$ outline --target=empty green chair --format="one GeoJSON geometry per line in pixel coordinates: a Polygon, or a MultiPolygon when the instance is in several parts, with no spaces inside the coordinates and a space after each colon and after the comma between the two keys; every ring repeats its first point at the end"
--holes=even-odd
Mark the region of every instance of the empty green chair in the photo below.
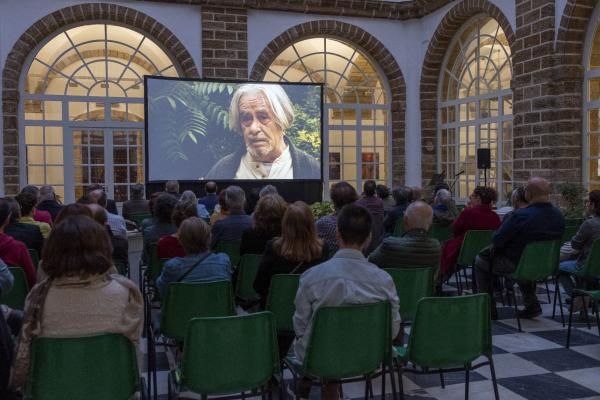
{"type": "Polygon", "coordinates": [[[273,313],[275,320],[276,330],[279,332],[293,332],[293,315],[295,311],[295,298],[299,285],[300,274],[277,274],[272,277],[266,304],[266,310],[273,313]]]}
{"type": "Polygon", "coordinates": [[[438,224],[432,224],[428,232],[428,237],[437,239],[440,242],[445,242],[453,237],[453,231],[451,225],[445,226],[438,224]]]}
{"type": "Polygon", "coordinates": [[[13,286],[11,290],[0,298],[0,304],[5,304],[11,308],[20,310],[24,310],[25,302],[27,295],[29,291],[29,287],[26,276],[25,271],[20,267],[10,267],[9,269],[12,274],[14,278],[13,286]]]}
{"type": "MultiPolygon", "coordinates": [[[[459,294],[462,294],[462,284],[459,271],[464,270],[468,267],[473,265],[475,258],[481,250],[492,243],[493,230],[470,230],[465,233],[457,261],[457,265],[455,273],[459,294]]],[[[465,286],[467,283],[466,272],[465,274],[465,286]]]]}
{"type": "Polygon", "coordinates": [[[407,321],[413,321],[415,315],[418,302],[421,298],[432,296],[433,292],[433,267],[423,267],[421,268],[405,268],[385,269],[392,277],[394,281],[399,299],[400,313],[403,323],[407,321]]]}
{"type": "Polygon", "coordinates": [[[149,213],[134,213],[136,214],[131,214],[129,219],[134,222],[139,227],[144,219],[150,218],[153,216],[149,213]]]}
{"type": "Polygon", "coordinates": [[[466,370],[465,398],[468,399],[469,389],[469,371],[489,364],[491,373],[495,399],[499,400],[499,396],[492,356],[492,344],[489,294],[477,294],[476,295],[449,297],[434,297],[424,298],[419,301],[412,327],[407,347],[397,347],[398,377],[400,384],[400,391],[402,395],[402,372],[409,371],[419,374],[449,372],[466,370]],[[482,355],[486,357],[488,361],[475,365],[471,364],[482,355]],[[409,362],[418,367],[410,370],[403,367],[409,362]]]}
{"type": "Polygon", "coordinates": [[[244,302],[255,302],[259,300],[259,296],[254,289],[253,285],[258,271],[261,255],[253,254],[244,254],[241,258],[238,269],[236,285],[236,297],[244,302]]]}
{"type": "Polygon", "coordinates": [[[46,400],[84,399],[89,400],[128,400],[139,388],[140,377],[138,371],[135,346],[128,338],[119,334],[102,334],[104,335],[72,338],[56,338],[38,337],[33,340],[31,352],[31,361],[26,390],[25,399],[46,400]]]}
{"type": "Polygon", "coordinates": [[[579,230],[579,226],[566,226],[562,237],[562,242],[570,242],[573,237],[577,232],[579,230]]]}
{"type": "Polygon", "coordinates": [[[228,255],[232,266],[238,266],[241,258],[240,253],[240,248],[241,240],[236,240],[234,241],[221,241],[216,244],[214,248],[214,253],[224,253],[228,255]]]}
{"type": "Polygon", "coordinates": [[[180,384],[186,389],[202,395],[204,399],[207,395],[220,394],[242,393],[264,387],[274,377],[280,373],[274,319],[270,312],[260,312],[241,316],[206,318],[194,318],[189,322],[184,347],[180,384]]]}
{"type": "Polygon", "coordinates": [[[397,220],[394,228],[393,235],[391,236],[400,237],[404,232],[404,225],[403,218],[401,215],[397,220]]]}
{"type": "Polygon", "coordinates": [[[28,251],[33,264],[36,270],[38,269],[39,263],[40,258],[37,250],[35,249],[31,249],[31,247],[28,251]]]}

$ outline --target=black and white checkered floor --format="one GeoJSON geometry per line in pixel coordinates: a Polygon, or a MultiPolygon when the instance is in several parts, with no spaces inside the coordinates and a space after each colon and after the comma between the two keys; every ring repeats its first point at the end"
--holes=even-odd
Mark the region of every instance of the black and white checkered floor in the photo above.
{"type": "MultiPolygon", "coordinates": [[[[600,399],[600,338],[594,319],[589,330],[586,323],[576,322],[572,333],[570,350],[565,348],[567,330],[562,325],[558,316],[552,321],[552,304],[548,304],[545,288],[539,286],[538,297],[542,303],[543,315],[531,320],[522,320],[523,332],[519,332],[512,308],[499,306],[499,320],[493,323],[493,337],[494,359],[501,400],[533,400],[600,399]]],[[[404,377],[405,400],[430,399],[451,400],[464,398],[464,372],[444,374],[446,386],[444,390],[440,385],[439,375],[414,375],[406,373],[404,377]]],[[[485,366],[470,373],[470,400],[494,399],[489,367],[485,366]]],[[[168,364],[166,355],[160,346],[158,356],[158,387],[159,399],[167,399],[167,384],[168,364]]],[[[364,398],[364,383],[352,383],[343,386],[344,397],[349,399],[364,398]]],[[[381,379],[376,379],[373,383],[375,396],[380,394],[381,379]]],[[[316,387],[311,394],[311,399],[318,399],[320,396],[316,387]]],[[[183,393],[182,398],[199,398],[199,396],[183,393]]],[[[389,386],[385,391],[391,399],[389,386]]],[[[565,306],[565,319],[569,316],[565,306]]],[[[145,352],[145,343],[141,344],[145,352]]]]}

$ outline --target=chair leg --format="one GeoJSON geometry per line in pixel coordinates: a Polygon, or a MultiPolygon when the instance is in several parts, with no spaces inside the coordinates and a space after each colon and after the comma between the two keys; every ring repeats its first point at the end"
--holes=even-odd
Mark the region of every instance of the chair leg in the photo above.
{"type": "Polygon", "coordinates": [[[469,396],[469,387],[470,369],[470,365],[466,365],[465,368],[465,400],[468,400],[469,396]]]}
{"type": "Polygon", "coordinates": [[[561,317],[562,326],[565,327],[565,321],[564,314],[562,306],[562,301],[558,279],[556,281],[555,288],[558,298],[559,309],[561,317]]]}
{"type": "Polygon", "coordinates": [[[570,346],[570,340],[572,325],[573,309],[574,301],[576,297],[577,296],[573,293],[571,297],[571,303],[569,309],[569,317],[567,335],[566,346],[567,350],[570,346]]]}
{"type": "Polygon", "coordinates": [[[548,303],[551,303],[550,293],[548,285],[547,278],[545,282],[546,291],[548,292],[546,292],[548,300],[548,303]]]}
{"type": "Polygon", "coordinates": [[[462,294],[462,288],[460,275],[460,271],[455,271],[455,280],[457,287],[458,295],[461,296],[462,294]]]}
{"type": "MultiPolygon", "coordinates": [[[[399,384],[398,388],[399,394],[399,398],[400,400],[404,400],[403,381],[402,379],[403,371],[402,363],[398,363],[398,373],[397,371],[398,379],[398,384],[399,384]]],[[[390,373],[392,381],[392,385],[394,386],[393,371],[393,369],[390,373]]]]}
{"type": "Polygon", "coordinates": [[[495,400],[499,400],[499,394],[494,365],[492,355],[488,356],[488,357],[490,368],[493,386],[495,398],[495,400]]]}
{"type": "MultiPolygon", "coordinates": [[[[553,304],[552,319],[554,320],[556,313],[556,307],[558,294],[558,290],[556,290],[555,290],[553,298],[553,304]]],[[[555,284],[555,289],[556,289],[556,285],[555,284]]],[[[564,328],[564,323],[563,326],[564,328]]]]}
{"type": "Polygon", "coordinates": [[[386,392],[386,388],[385,386],[386,382],[385,378],[386,372],[386,363],[382,363],[381,368],[382,369],[381,372],[381,399],[384,400],[385,400],[386,392]]]}
{"type": "Polygon", "coordinates": [[[591,326],[588,313],[586,302],[585,299],[587,298],[584,296],[582,296],[582,301],[583,305],[582,308],[584,311],[584,318],[585,318],[588,329],[589,330],[591,330],[591,326]]]}
{"type": "Polygon", "coordinates": [[[443,372],[440,368],[439,372],[440,376],[441,387],[444,389],[445,389],[445,382],[443,372]]]}
{"type": "Polygon", "coordinates": [[[518,331],[522,333],[522,329],[518,311],[517,304],[516,293],[513,287],[512,291],[514,303],[515,316],[517,320],[518,327],[518,331]]]}
{"type": "MultiPolygon", "coordinates": [[[[390,360],[388,362],[388,367],[390,375],[390,379],[392,391],[392,396],[393,400],[397,400],[398,398],[396,386],[393,373],[393,364],[390,356],[390,360]]],[[[382,387],[385,389],[385,386],[382,387]]]]}
{"type": "Polygon", "coordinates": [[[593,309],[594,314],[595,312],[597,326],[598,328],[599,336],[600,334],[600,321],[599,317],[598,304],[596,300],[594,299],[592,299],[593,309]]]}

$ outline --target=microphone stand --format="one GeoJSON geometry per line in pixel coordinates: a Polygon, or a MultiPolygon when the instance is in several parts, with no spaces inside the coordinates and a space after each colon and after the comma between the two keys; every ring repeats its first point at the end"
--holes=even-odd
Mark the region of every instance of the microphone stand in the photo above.
{"type": "Polygon", "coordinates": [[[454,193],[454,189],[455,185],[457,182],[459,178],[465,171],[463,170],[458,173],[454,175],[454,180],[450,188],[450,190],[453,194],[454,193]]]}

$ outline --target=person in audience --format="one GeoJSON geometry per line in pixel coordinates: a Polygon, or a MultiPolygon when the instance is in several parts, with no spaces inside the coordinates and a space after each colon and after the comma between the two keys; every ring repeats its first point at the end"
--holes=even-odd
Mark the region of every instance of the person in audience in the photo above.
{"type": "MultiPolygon", "coordinates": [[[[5,262],[0,259],[0,298],[9,293],[13,286],[14,281],[14,277],[10,271],[8,266],[5,262]]],[[[3,314],[1,307],[0,309],[0,315],[3,314]]]]}
{"type": "Polygon", "coordinates": [[[469,204],[458,217],[452,225],[453,233],[453,238],[444,243],[442,250],[442,254],[438,285],[448,279],[455,270],[458,257],[465,233],[469,230],[495,230],[500,226],[501,222],[497,214],[493,211],[492,206],[497,199],[497,193],[493,188],[478,186],[474,190],[469,199],[469,204]]]}
{"type": "Polygon", "coordinates": [[[376,182],[373,180],[366,180],[363,185],[363,197],[356,201],[355,204],[365,207],[369,211],[373,217],[382,217],[384,213],[384,205],[383,200],[376,196],[376,182]]]}
{"type": "Polygon", "coordinates": [[[278,191],[276,187],[272,185],[268,184],[270,185],[266,185],[260,189],[259,194],[259,199],[267,195],[272,194],[278,194],[278,191]]]}
{"type": "Polygon", "coordinates": [[[283,198],[277,194],[269,194],[260,198],[257,204],[256,209],[252,216],[253,226],[242,232],[240,248],[240,254],[262,254],[268,241],[281,234],[283,216],[287,208],[287,204],[283,198]]]}
{"type": "Polygon", "coordinates": [[[144,251],[143,254],[144,259],[149,252],[151,246],[156,245],[161,237],[170,235],[178,231],[172,221],[172,217],[173,211],[177,202],[176,198],[169,194],[163,193],[156,200],[154,207],[154,215],[157,223],[142,230],[144,251]]]}
{"type": "Polygon", "coordinates": [[[93,214],[88,204],[72,203],[74,204],[69,204],[64,206],[58,214],[55,220],[55,225],[61,222],[65,219],[70,216],[79,215],[84,215],[93,218],[93,214]]]}
{"type": "Polygon", "coordinates": [[[164,192],[153,192],[150,197],[148,204],[149,211],[151,215],[151,217],[144,219],[139,226],[138,229],[142,232],[147,228],[152,226],[158,222],[155,216],[154,211],[154,206],[157,199],[160,195],[164,194],[164,192]]]}
{"type": "Polygon", "coordinates": [[[18,222],[30,224],[37,226],[40,230],[44,239],[48,238],[52,227],[48,223],[36,221],[33,216],[37,202],[35,195],[32,192],[26,191],[18,194],[15,199],[20,206],[21,210],[21,216],[18,222]]]}
{"type": "MultiPolygon", "coordinates": [[[[368,244],[371,234],[371,215],[365,208],[352,204],[344,206],[339,212],[337,219],[337,235],[339,239],[339,249],[332,259],[321,264],[312,267],[302,274],[295,301],[295,312],[293,318],[293,323],[296,336],[293,346],[294,355],[302,362],[309,341],[314,313],[321,307],[371,303],[383,301],[389,301],[391,305],[392,337],[396,337],[400,330],[399,300],[394,282],[389,274],[366,260],[361,251],[368,244]]],[[[339,399],[339,384],[328,383],[321,386],[321,399],[339,399]]],[[[305,378],[300,383],[300,398],[309,398],[310,381],[305,378]]]]}
{"type": "Polygon", "coordinates": [[[133,215],[138,214],[150,213],[149,205],[149,201],[144,199],[144,195],[145,189],[144,185],[140,183],[137,183],[131,186],[131,199],[124,202],[122,208],[122,215],[124,219],[128,220],[132,220],[133,215]]]}
{"type": "Polygon", "coordinates": [[[196,196],[194,192],[189,190],[185,190],[182,194],[179,200],[181,202],[188,203],[192,203],[196,208],[196,216],[197,216],[206,220],[210,219],[210,214],[206,208],[203,204],[199,204],[196,196]]]}
{"type": "Polygon", "coordinates": [[[11,387],[16,388],[23,388],[26,382],[29,368],[31,345],[34,337],[76,337],[107,333],[115,333],[122,334],[129,338],[137,348],[143,325],[143,298],[137,286],[125,277],[108,273],[112,265],[110,240],[106,229],[87,216],[80,215],[67,217],[57,226],[50,236],[42,254],[43,262],[42,267],[49,278],[32,288],[28,296],[25,308],[25,315],[11,374],[11,387]]]}
{"type": "Polygon", "coordinates": [[[422,200],[423,198],[422,194],[423,190],[421,187],[410,187],[411,193],[411,198],[410,202],[413,202],[418,200],[422,200]]]}
{"type": "Polygon", "coordinates": [[[403,216],[404,226],[404,232],[401,237],[395,237],[391,236],[384,239],[380,245],[369,255],[368,260],[381,268],[399,268],[432,267],[435,275],[439,267],[441,252],[440,244],[437,239],[428,238],[428,231],[432,223],[433,211],[431,207],[426,203],[422,201],[417,201],[410,204],[407,208],[403,216]]]}
{"type": "Polygon", "coordinates": [[[245,213],[251,216],[254,211],[260,197],[260,188],[256,187],[253,187],[248,190],[248,193],[246,197],[245,209],[245,213]]]}
{"type": "Polygon", "coordinates": [[[231,263],[228,256],[223,253],[211,253],[209,245],[211,241],[210,237],[211,233],[210,228],[206,222],[199,218],[195,217],[191,217],[184,220],[181,224],[178,231],[179,236],[179,240],[184,248],[186,253],[185,257],[176,257],[166,262],[162,270],[161,275],[157,278],[156,283],[159,292],[163,298],[166,294],[169,283],[176,282],[205,282],[223,280],[230,280],[232,275],[231,263]]]}
{"type": "Polygon", "coordinates": [[[128,243],[127,239],[113,234],[108,223],[106,210],[98,204],[90,204],[86,206],[91,210],[93,219],[106,229],[109,235],[112,247],[111,258],[115,266],[118,265],[128,268],[129,264],[128,243]]]}
{"type": "Polygon", "coordinates": [[[529,204],[525,196],[525,187],[518,187],[512,191],[511,198],[510,202],[512,207],[502,216],[500,210],[495,211],[502,217],[503,221],[510,217],[516,210],[527,207],[529,204]]]}
{"type": "MultiPolygon", "coordinates": [[[[506,220],[493,236],[491,251],[482,251],[476,258],[474,268],[475,277],[480,292],[489,293],[493,299],[490,283],[490,276],[491,272],[498,274],[508,274],[515,271],[522,253],[527,244],[535,241],[556,240],[561,238],[564,232],[565,222],[561,211],[550,203],[549,198],[552,190],[551,185],[548,181],[540,177],[531,177],[525,188],[525,197],[529,203],[527,207],[516,210],[512,216],[506,220]]],[[[533,318],[540,315],[542,311],[535,293],[535,283],[520,281],[519,285],[523,294],[524,309],[519,312],[519,318],[533,318]]],[[[492,307],[492,316],[495,316],[495,307],[492,307]]]]}
{"type": "Polygon", "coordinates": [[[218,204],[217,185],[215,181],[210,181],[205,184],[205,191],[206,195],[198,200],[198,203],[204,205],[210,214],[212,214],[216,205],[218,204]]]}
{"type": "Polygon", "coordinates": [[[384,214],[386,214],[395,207],[396,203],[394,199],[391,195],[388,187],[382,184],[377,184],[376,189],[377,197],[383,201],[384,207],[384,214]]]}
{"type": "Polygon", "coordinates": [[[179,189],[179,182],[176,180],[170,180],[165,183],[165,191],[166,193],[171,195],[177,199],[179,199],[181,195],[180,196],[179,189]]]}
{"type": "MultiPolygon", "coordinates": [[[[18,396],[8,388],[10,373],[10,369],[13,360],[14,344],[11,331],[7,323],[4,313],[0,311],[0,398],[4,400],[16,400],[22,397],[18,396]]],[[[10,272],[6,269],[7,273],[12,278],[10,272]]],[[[2,271],[2,267],[0,263],[0,272],[2,271]]],[[[0,295],[2,295],[1,290],[0,295]]]]}
{"type": "MultiPolygon", "coordinates": [[[[47,211],[41,210],[34,208],[32,217],[35,221],[47,223],[50,226],[52,226],[52,218],[51,214],[47,211]]],[[[35,200],[35,206],[40,200],[40,190],[36,186],[32,185],[27,185],[21,189],[21,193],[28,193],[34,196],[35,200]]]]}
{"type": "MultiPolygon", "coordinates": [[[[170,235],[163,236],[158,240],[157,247],[157,252],[158,258],[162,259],[178,257],[184,257],[186,253],[178,238],[179,234],[176,232],[170,235]]],[[[176,228],[179,229],[182,222],[189,217],[198,217],[196,205],[196,201],[191,202],[187,201],[183,201],[183,194],[181,198],[174,207],[172,214],[172,221],[176,228]]]]}
{"type": "Polygon", "coordinates": [[[448,184],[444,182],[439,182],[441,183],[436,184],[433,191],[432,198],[432,203],[435,199],[435,197],[440,190],[447,190],[450,194],[450,198],[446,203],[450,213],[453,217],[453,219],[457,219],[456,218],[459,214],[459,212],[456,206],[456,204],[454,200],[451,195],[451,190],[448,184]]]}
{"type": "Polygon", "coordinates": [[[410,203],[410,199],[412,198],[412,192],[410,188],[402,186],[392,191],[392,195],[396,204],[395,207],[390,210],[384,220],[384,232],[386,236],[392,235],[395,229],[396,224],[399,218],[402,218],[405,211],[410,203]]]}
{"type": "Polygon", "coordinates": [[[434,197],[433,214],[433,222],[442,226],[447,226],[453,223],[455,219],[455,216],[451,210],[450,204],[452,201],[452,196],[449,190],[441,189],[437,191],[434,197]]]}
{"type": "Polygon", "coordinates": [[[230,186],[222,191],[224,194],[224,199],[229,215],[222,219],[215,222],[212,228],[212,235],[211,248],[213,248],[221,241],[233,241],[240,240],[243,232],[252,226],[252,218],[244,213],[245,197],[244,191],[238,186],[230,186]]]}
{"type": "Polygon", "coordinates": [[[213,226],[217,221],[225,218],[229,215],[229,211],[226,204],[225,199],[225,192],[223,189],[218,196],[218,203],[215,207],[210,219],[210,225],[213,226]]]}
{"type": "Polygon", "coordinates": [[[127,237],[127,233],[126,224],[124,218],[118,214],[114,214],[108,211],[107,206],[107,197],[105,191],[102,189],[96,189],[89,192],[88,196],[92,203],[96,203],[105,208],[107,212],[107,216],[108,224],[111,230],[115,236],[120,236],[126,239],[127,237]]]}
{"type": "MultiPolygon", "coordinates": [[[[106,201],[106,205],[104,208],[110,213],[114,215],[119,215],[115,200],[113,199],[108,199],[108,197],[106,201]]],[[[102,185],[98,184],[92,184],[88,189],[86,196],[89,197],[90,193],[94,191],[100,190],[104,192],[105,192],[105,188],[102,185]]]]}
{"type": "Polygon", "coordinates": [[[23,242],[28,249],[33,249],[37,251],[39,256],[41,252],[44,240],[41,232],[38,226],[34,224],[25,223],[19,222],[20,214],[20,206],[14,198],[8,197],[3,198],[9,205],[11,213],[9,224],[5,228],[4,232],[16,240],[23,242]]]}
{"type": "Polygon", "coordinates": [[[39,194],[40,192],[39,202],[35,208],[40,211],[45,211],[49,212],[53,222],[63,205],[58,201],[57,196],[54,189],[51,185],[44,185],[40,187],[39,194]]]}
{"type": "Polygon", "coordinates": [[[334,209],[334,214],[324,216],[318,219],[316,223],[317,233],[319,237],[323,240],[327,250],[327,255],[333,255],[338,249],[336,230],[337,226],[337,215],[343,206],[354,203],[358,198],[356,191],[350,184],[344,181],[342,181],[332,185],[330,191],[330,196],[334,209]]]}

